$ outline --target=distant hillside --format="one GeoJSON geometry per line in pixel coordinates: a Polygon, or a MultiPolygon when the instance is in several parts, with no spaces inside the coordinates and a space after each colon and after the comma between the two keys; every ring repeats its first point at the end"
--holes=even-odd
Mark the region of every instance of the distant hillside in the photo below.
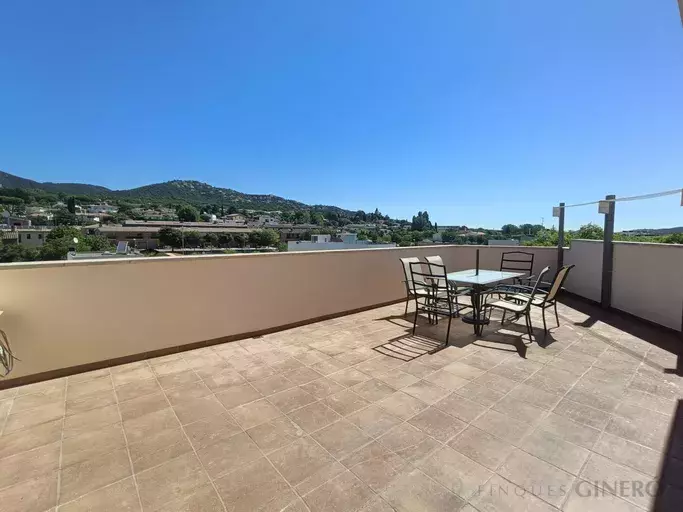
{"type": "Polygon", "coordinates": [[[11,188],[35,189],[53,193],[63,193],[69,195],[85,195],[100,199],[127,199],[132,201],[139,200],[164,202],[181,201],[197,204],[222,204],[239,208],[261,210],[299,210],[304,209],[326,211],[334,211],[345,214],[352,214],[353,212],[335,206],[317,205],[307,205],[303,203],[268,194],[246,194],[231,189],[216,187],[198,181],[176,180],[125,190],[113,190],[100,186],[87,184],[38,182],[0,171],[0,188],[11,188]]]}
{"type": "Polygon", "coordinates": [[[633,235],[652,236],[656,236],[667,235],[672,234],[683,233],[683,225],[678,227],[667,228],[651,229],[637,229],[633,230],[623,231],[624,234],[633,235]]]}

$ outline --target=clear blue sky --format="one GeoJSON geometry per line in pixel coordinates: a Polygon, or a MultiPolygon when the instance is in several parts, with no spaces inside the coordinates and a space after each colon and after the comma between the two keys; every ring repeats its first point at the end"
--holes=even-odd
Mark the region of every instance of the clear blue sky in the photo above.
{"type": "MultiPolygon", "coordinates": [[[[609,193],[625,196],[683,187],[683,29],[675,0],[577,0],[572,2],[489,0],[302,0],[100,1],[5,0],[0,9],[0,170],[39,180],[91,182],[119,189],[174,179],[195,179],[249,193],[271,193],[311,203],[334,204],[352,209],[379,210],[395,217],[408,217],[425,208],[438,223],[498,227],[504,223],[552,222],[551,207],[561,201],[572,203],[598,199],[609,193]]],[[[618,205],[617,229],[683,225],[680,198],[618,205]]],[[[603,220],[594,206],[569,211],[568,226],[603,220]]]]}

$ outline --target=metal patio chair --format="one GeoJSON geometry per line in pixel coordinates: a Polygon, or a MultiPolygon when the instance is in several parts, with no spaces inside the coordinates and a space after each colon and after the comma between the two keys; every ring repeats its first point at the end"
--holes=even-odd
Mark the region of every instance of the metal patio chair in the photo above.
{"type": "Polygon", "coordinates": [[[415,287],[413,283],[412,278],[410,264],[413,263],[420,263],[419,258],[415,257],[409,257],[407,258],[400,258],[400,260],[404,274],[404,282],[406,289],[406,302],[404,316],[407,315],[408,307],[410,300],[414,297],[414,293],[415,287]]]}
{"type": "Polygon", "coordinates": [[[529,275],[513,278],[513,284],[525,284],[530,285],[534,278],[533,273],[534,254],[522,251],[509,251],[507,252],[502,252],[500,270],[510,272],[523,272],[529,275]]]}
{"type": "MultiPolygon", "coordinates": [[[[447,272],[441,256],[436,255],[434,256],[426,256],[425,259],[427,263],[437,265],[433,268],[441,272],[441,267],[443,267],[443,275],[435,275],[434,277],[442,280],[446,282],[452,288],[453,294],[457,308],[460,309],[460,306],[458,302],[458,297],[462,295],[466,295],[472,289],[464,287],[458,288],[455,282],[448,282],[446,278],[447,272]]],[[[443,282],[439,284],[442,286],[445,284],[443,282]]],[[[464,308],[469,306],[463,306],[464,308]]],[[[456,316],[460,316],[457,313],[456,316]]]]}
{"type": "Polygon", "coordinates": [[[411,262],[410,266],[412,281],[414,288],[413,295],[416,307],[412,332],[415,336],[418,316],[420,312],[426,313],[431,323],[438,323],[438,317],[448,317],[448,322],[446,338],[446,345],[449,340],[452,318],[459,315],[460,310],[470,306],[460,306],[457,302],[457,296],[469,294],[469,289],[465,288],[459,289],[449,283],[447,279],[446,266],[433,263],[428,263],[411,262]]]}
{"type": "Polygon", "coordinates": [[[507,295],[500,299],[501,290],[495,289],[485,292],[481,295],[492,297],[497,294],[498,298],[492,302],[487,302],[488,297],[485,298],[484,306],[484,315],[489,309],[489,318],[493,308],[501,309],[503,313],[501,324],[505,322],[505,317],[508,312],[514,314],[517,319],[524,314],[526,326],[530,341],[533,339],[533,330],[531,322],[530,311],[533,302],[539,290],[539,285],[543,277],[551,268],[545,267],[539,274],[533,287],[529,287],[529,293],[523,294],[513,297],[507,295]]]}
{"type": "MultiPolygon", "coordinates": [[[[544,283],[539,283],[539,289],[536,290],[536,294],[531,301],[531,305],[542,309],[544,332],[547,335],[548,331],[545,314],[546,309],[553,307],[558,328],[560,326],[559,317],[557,310],[557,295],[562,289],[564,283],[570,271],[576,265],[565,265],[558,270],[552,282],[548,283],[550,287],[546,290],[541,289],[544,283]]],[[[515,285],[507,288],[508,293],[505,299],[521,302],[527,300],[532,288],[528,286],[515,285]]]]}

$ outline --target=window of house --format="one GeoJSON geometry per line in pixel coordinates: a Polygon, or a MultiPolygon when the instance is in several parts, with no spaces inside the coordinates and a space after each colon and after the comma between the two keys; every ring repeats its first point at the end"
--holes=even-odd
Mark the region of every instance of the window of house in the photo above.
{"type": "Polygon", "coordinates": [[[30,234],[26,234],[26,239],[28,239],[26,240],[31,239],[31,234],[29,233],[30,234]]]}
{"type": "Polygon", "coordinates": [[[38,234],[38,239],[41,240],[42,240],[43,236],[42,234],[38,234]]]}

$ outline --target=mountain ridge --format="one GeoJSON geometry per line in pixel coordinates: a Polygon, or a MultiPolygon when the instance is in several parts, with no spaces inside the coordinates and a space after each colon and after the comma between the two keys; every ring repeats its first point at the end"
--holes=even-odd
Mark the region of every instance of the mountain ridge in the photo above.
{"type": "Polygon", "coordinates": [[[120,199],[158,201],[180,201],[199,204],[218,204],[233,205],[240,208],[284,210],[300,210],[307,209],[315,211],[319,210],[335,211],[352,215],[353,211],[331,205],[312,205],[271,194],[247,194],[228,188],[216,187],[206,183],[194,180],[173,180],[127,189],[116,190],[98,185],[79,183],[40,182],[0,171],[0,187],[39,190],[51,193],[61,193],[69,195],[85,195],[100,199],[120,199]]]}

